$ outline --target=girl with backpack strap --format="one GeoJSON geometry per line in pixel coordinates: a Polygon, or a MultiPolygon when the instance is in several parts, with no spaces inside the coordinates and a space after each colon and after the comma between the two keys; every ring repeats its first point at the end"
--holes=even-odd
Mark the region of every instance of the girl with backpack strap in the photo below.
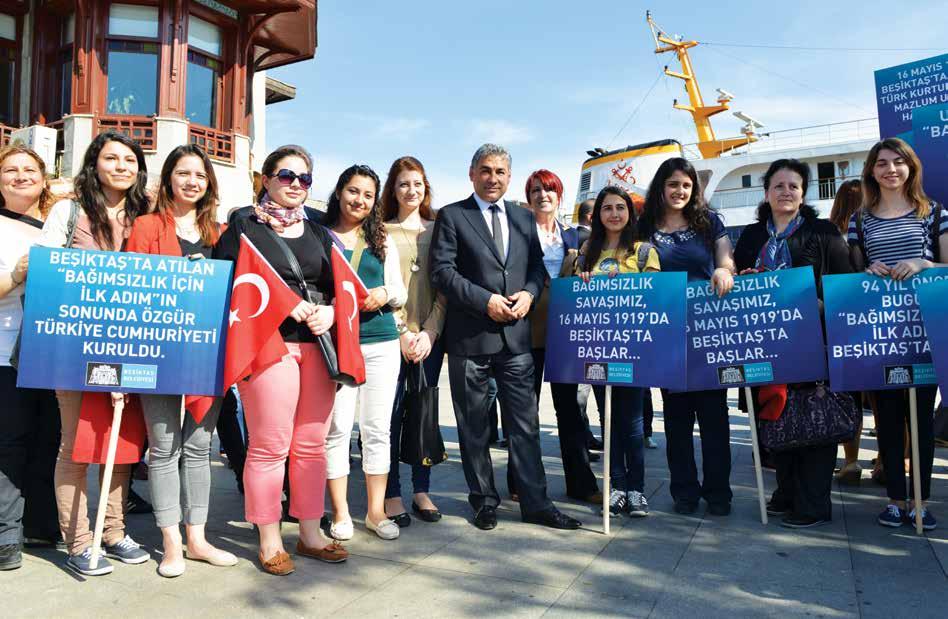
{"type": "MultiPolygon", "coordinates": [[[[870,150],[862,173],[863,207],[850,219],[848,237],[853,265],[877,276],[904,280],[928,268],[948,266],[940,261],[948,254],[948,212],[925,195],[922,184],[922,165],[911,146],[897,138],[888,138],[875,144],[870,150]]],[[[917,387],[918,434],[922,497],[912,497],[907,493],[904,457],[905,425],[909,414],[908,389],[877,391],[878,421],[877,437],[887,479],[888,504],[877,518],[882,526],[898,527],[915,517],[914,508],[921,502],[923,527],[930,531],[937,526],[936,519],[923,503],[929,498],[934,452],[933,421],[936,386],[917,387]],[[906,498],[914,498],[915,505],[909,506],[906,498]]]]}
{"type": "MultiPolygon", "coordinates": [[[[660,270],[659,255],[649,242],[636,241],[637,233],[635,211],[631,197],[623,188],[608,185],[599,192],[593,209],[591,234],[581,248],[576,270],[586,283],[594,276],[614,277],[620,273],[656,272],[660,270]]],[[[648,505],[644,492],[644,463],[643,388],[612,386],[613,418],[610,460],[610,475],[613,486],[609,499],[609,510],[612,515],[626,513],[633,517],[645,517],[648,513],[648,505]]],[[[605,391],[603,386],[593,386],[594,391],[605,391]]]]}

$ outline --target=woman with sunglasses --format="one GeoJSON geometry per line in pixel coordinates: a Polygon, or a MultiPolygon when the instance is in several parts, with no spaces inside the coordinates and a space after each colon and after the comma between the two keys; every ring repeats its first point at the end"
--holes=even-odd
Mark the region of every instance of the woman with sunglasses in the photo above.
{"type": "MultiPolygon", "coordinates": [[[[124,134],[108,131],[97,136],[86,150],[80,170],[74,181],[76,200],[61,200],[54,205],[46,221],[38,244],[49,247],[70,247],[75,249],[109,251],[121,250],[136,218],[151,210],[146,194],[147,172],[144,154],[139,144],[124,134]]],[[[113,566],[101,557],[95,570],[90,567],[93,533],[89,527],[86,488],[89,463],[73,459],[82,402],[88,398],[96,416],[107,421],[95,426],[105,432],[96,439],[107,442],[113,403],[127,397],[120,393],[111,393],[111,400],[104,394],[57,390],[62,426],[62,438],[55,474],[56,493],[60,524],[68,550],[67,567],[86,576],[104,575],[113,571],[113,566]]],[[[124,458],[116,462],[108,489],[99,489],[109,493],[103,536],[105,556],[129,564],[140,564],[148,560],[149,554],[125,533],[124,511],[132,466],[124,458]]],[[[123,421],[120,432],[126,432],[131,424],[123,421]]],[[[126,409],[126,421],[134,412],[126,409]]]]}
{"type": "MultiPolygon", "coordinates": [[[[180,417],[183,395],[140,395],[149,441],[149,484],[156,522],[162,533],[163,552],[157,573],[168,578],[181,576],[186,571],[179,524],[184,517],[187,535],[187,558],[218,566],[234,566],[237,562],[235,555],[210,545],[205,536],[210,490],[210,446],[220,407],[218,398],[198,423],[192,414],[186,414],[182,428],[180,417]]],[[[140,217],[134,222],[125,251],[202,259],[209,257],[220,235],[220,226],[217,222],[218,185],[212,164],[202,149],[190,144],[176,147],[167,157],[161,171],[157,200],[157,212],[140,217]]]]}
{"type": "Polygon", "coordinates": [[[328,202],[326,223],[342,246],[347,259],[369,290],[369,295],[360,310],[360,346],[365,361],[366,383],[357,387],[342,386],[337,393],[327,443],[329,491],[333,506],[333,520],[329,534],[336,539],[350,539],[354,533],[347,500],[347,487],[349,471],[349,454],[353,424],[358,417],[362,445],[362,467],[365,474],[368,504],[365,526],[384,540],[397,539],[400,527],[385,515],[385,499],[387,480],[391,462],[390,447],[391,415],[401,363],[399,337],[407,328],[396,323],[393,311],[405,303],[407,293],[402,279],[398,252],[385,228],[382,209],[378,202],[381,187],[378,175],[369,166],[353,165],[342,173],[328,202]]]}
{"type": "Polygon", "coordinates": [[[270,153],[262,165],[262,185],[254,208],[234,215],[213,252],[213,257],[236,261],[243,233],[301,300],[279,329],[289,353],[280,362],[257,370],[238,385],[250,437],[244,473],[246,519],[258,527],[260,545],[258,556],[264,572],[283,576],[296,570],[293,561],[285,551],[280,531],[285,464],[289,457],[290,514],[299,520],[299,537],[295,553],[330,563],[344,562],[349,554],[341,545],[324,538],[318,525],[324,509],[326,477],[326,439],[336,388],[331,380],[316,339],[334,324],[331,240],[326,230],[304,214],[303,204],[312,183],[312,158],[298,146],[283,146],[270,153]],[[303,300],[302,284],[308,289],[313,303],[303,300]],[[295,279],[296,266],[306,282],[295,279]]]}

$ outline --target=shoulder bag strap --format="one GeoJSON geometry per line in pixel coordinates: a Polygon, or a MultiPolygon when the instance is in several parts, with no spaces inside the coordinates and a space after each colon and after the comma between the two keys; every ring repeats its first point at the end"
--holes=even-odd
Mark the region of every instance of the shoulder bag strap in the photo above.
{"type": "Polygon", "coordinates": [[[358,274],[358,270],[360,265],[363,254],[366,248],[366,244],[363,236],[361,232],[357,236],[357,240],[353,250],[352,257],[350,261],[350,265],[355,273],[358,274]]]}
{"type": "Polygon", "coordinates": [[[303,275],[301,267],[296,257],[283,238],[278,235],[270,226],[263,224],[265,229],[281,251],[285,259],[289,264],[303,299],[309,302],[313,302],[303,275]]]}
{"type": "Polygon", "coordinates": [[[79,206],[77,201],[72,200],[70,206],[70,210],[66,228],[67,234],[66,241],[63,247],[66,248],[71,248],[72,246],[76,230],[79,213],[79,206]]]}

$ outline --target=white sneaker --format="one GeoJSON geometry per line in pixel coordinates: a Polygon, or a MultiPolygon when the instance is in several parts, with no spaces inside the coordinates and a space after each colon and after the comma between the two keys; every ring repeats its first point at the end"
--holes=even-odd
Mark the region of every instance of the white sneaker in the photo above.
{"type": "Polygon", "coordinates": [[[628,502],[626,493],[623,491],[614,489],[610,492],[609,507],[610,515],[614,516],[618,516],[623,513],[628,511],[628,502]]]}
{"type": "Polygon", "coordinates": [[[627,496],[629,507],[629,512],[630,517],[644,517],[648,515],[649,509],[646,497],[640,492],[632,490],[628,492],[627,496]]]}
{"type": "Polygon", "coordinates": [[[351,518],[344,521],[338,522],[333,522],[330,527],[329,532],[331,537],[336,540],[351,540],[354,534],[354,527],[351,518]]]}

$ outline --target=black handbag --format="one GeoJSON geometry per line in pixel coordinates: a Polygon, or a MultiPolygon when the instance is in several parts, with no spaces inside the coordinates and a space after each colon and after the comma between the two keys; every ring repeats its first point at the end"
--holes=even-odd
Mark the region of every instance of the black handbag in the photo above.
{"type": "MultiPolygon", "coordinates": [[[[351,387],[359,385],[352,376],[341,371],[339,367],[338,358],[335,344],[332,338],[331,329],[316,337],[315,338],[327,368],[330,379],[339,384],[351,387]]],[[[311,303],[319,304],[322,300],[322,294],[317,290],[312,290],[307,284],[300,265],[297,259],[285,241],[268,226],[264,224],[265,228],[281,250],[292,271],[303,299],[311,303]]]]}
{"type": "Polygon", "coordinates": [[[822,383],[798,385],[788,385],[787,402],[781,416],[775,421],[761,421],[760,436],[761,445],[772,451],[777,452],[803,448],[838,444],[852,440],[858,431],[862,412],[851,395],[844,392],[832,392],[822,383]]]}
{"type": "Polygon", "coordinates": [[[407,372],[406,391],[403,398],[404,414],[402,424],[400,442],[400,461],[412,465],[434,466],[448,459],[440,429],[438,411],[438,387],[427,384],[424,370],[421,363],[410,365],[407,372]]]}

